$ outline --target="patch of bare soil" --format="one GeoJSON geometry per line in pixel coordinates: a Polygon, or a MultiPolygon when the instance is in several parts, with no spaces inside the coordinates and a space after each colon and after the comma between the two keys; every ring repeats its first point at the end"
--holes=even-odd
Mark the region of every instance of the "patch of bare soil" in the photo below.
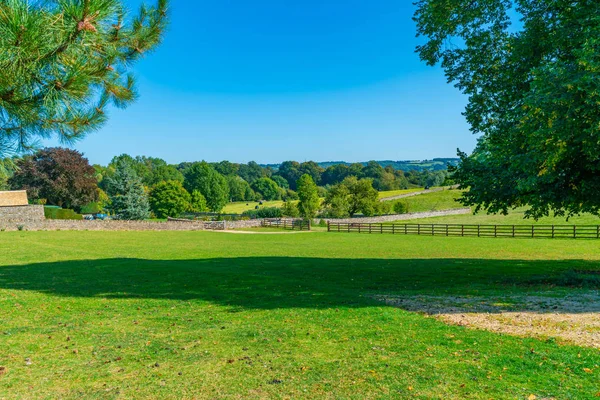
{"type": "Polygon", "coordinates": [[[526,337],[555,338],[562,342],[600,349],[600,294],[597,290],[563,297],[537,296],[481,297],[429,296],[373,296],[378,300],[409,311],[419,312],[436,318],[450,324],[526,337]]]}

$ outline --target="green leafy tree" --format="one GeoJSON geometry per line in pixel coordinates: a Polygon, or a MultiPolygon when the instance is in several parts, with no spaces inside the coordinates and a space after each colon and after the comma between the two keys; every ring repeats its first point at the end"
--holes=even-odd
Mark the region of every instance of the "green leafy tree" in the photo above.
{"type": "Polygon", "coordinates": [[[159,44],[166,26],[167,1],[159,0],[155,7],[143,7],[137,16],[128,17],[121,0],[84,0],[70,1],[54,0],[42,1],[0,0],[0,154],[32,148],[37,139],[55,136],[63,142],[71,142],[100,127],[106,120],[105,108],[110,104],[123,108],[136,98],[134,80],[128,72],[132,64],[159,44]]]}
{"type": "Polygon", "coordinates": [[[239,164],[237,173],[240,177],[250,184],[254,183],[257,180],[266,175],[263,169],[260,165],[253,161],[252,161],[247,164],[239,164]]]}
{"type": "Polygon", "coordinates": [[[296,184],[299,179],[302,175],[300,168],[300,163],[293,161],[284,161],[280,166],[277,174],[282,177],[288,182],[289,186],[292,190],[297,190],[296,184]]]}
{"type": "Polygon", "coordinates": [[[280,198],[279,188],[276,182],[269,178],[261,178],[257,180],[252,184],[252,188],[255,192],[260,194],[264,200],[275,200],[280,198]]]}
{"type": "Polygon", "coordinates": [[[296,218],[300,216],[300,212],[295,202],[289,201],[285,201],[281,209],[282,213],[283,216],[292,218],[296,218]]]}
{"type": "Polygon", "coordinates": [[[317,163],[313,161],[309,161],[300,164],[299,169],[300,174],[306,174],[310,175],[313,180],[317,185],[321,183],[321,179],[324,169],[317,164],[317,163]]]}
{"type": "Polygon", "coordinates": [[[229,197],[231,201],[249,201],[254,199],[254,192],[250,189],[250,185],[244,180],[240,176],[230,175],[226,177],[228,183],[229,191],[229,197]]]}
{"type": "Polygon", "coordinates": [[[345,218],[350,216],[350,192],[347,186],[342,184],[337,184],[331,188],[328,192],[324,202],[326,215],[331,218],[345,218]]]}
{"type": "Polygon", "coordinates": [[[188,211],[193,212],[199,213],[208,211],[207,210],[207,205],[205,197],[198,190],[194,190],[191,194],[190,206],[188,211]]]}
{"type": "Polygon", "coordinates": [[[283,189],[289,189],[289,184],[286,179],[285,180],[282,176],[276,175],[275,175],[270,178],[274,181],[275,181],[278,186],[283,189]]]}
{"type": "Polygon", "coordinates": [[[17,165],[18,169],[9,180],[10,186],[14,189],[26,189],[31,200],[46,199],[48,204],[55,205],[79,211],[86,204],[96,201],[98,197],[96,171],[83,156],[83,154],[74,150],[62,148],[49,148],[38,151],[34,155],[18,160],[17,165]]]}
{"type": "Polygon", "coordinates": [[[229,189],[227,179],[216,171],[210,164],[203,162],[194,163],[184,171],[184,186],[188,192],[199,191],[205,197],[208,209],[213,212],[220,212],[229,200],[229,189]]]}
{"type": "Polygon", "coordinates": [[[449,80],[470,98],[465,113],[473,133],[480,136],[476,149],[470,156],[459,151],[460,165],[453,177],[466,191],[461,202],[491,212],[507,213],[509,209],[520,206],[530,206],[525,216],[537,218],[551,214],[567,216],[585,212],[600,214],[600,107],[600,2],[594,0],[572,1],[487,0],[466,2],[441,0],[418,0],[415,18],[420,35],[426,37],[427,42],[418,47],[419,56],[430,65],[441,64],[449,80]],[[521,20],[518,27],[511,26],[515,9],[521,20]]]}
{"type": "Polygon", "coordinates": [[[341,185],[345,186],[350,194],[349,197],[350,206],[349,210],[350,216],[353,216],[359,212],[366,216],[373,216],[377,210],[379,200],[378,197],[378,192],[373,188],[371,179],[358,179],[352,175],[344,180],[341,185]]]}
{"type": "Polygon", "coordinates": [[[317,186],[310,175],[304,174],[299,179],[296,185],[299,199],[298,208],[302,217],[307,218],[313,218],[315,217],[320,206],[320,199],[318,195],[318,191],[317,186]]]}
{"type": "Polygon", "coordinates": [[[151,210],[158,218],[177,217],[182,213],[190,209],[191,196],[183,187],[180,181],[168,181],[159,183],[152,187],[149,194],[149,202],[151,210]]]}
{"type": "Polygon", "coordinates": [[[147,219],[150,215],[150,209],[147,195],[140,178],[136,175],[134,170],[125,162],[119,162],[116,167],[116,170],[113,176],[107,178],[107,193],[110,198],[110,205],[109,209],[117,218],[127,220],[140,220],[147,219]]]}

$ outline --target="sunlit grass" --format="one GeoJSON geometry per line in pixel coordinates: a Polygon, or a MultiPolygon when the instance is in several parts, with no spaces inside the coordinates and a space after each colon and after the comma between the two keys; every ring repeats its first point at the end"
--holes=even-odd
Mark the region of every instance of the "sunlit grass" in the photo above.
{"type": "Polygon", "coordinates": [[[321,232],[293,235],[263,235],[193,232],[1,232],[0,237],[0,362],[0,398],[170,398],[322,398],[341,399],[410,398],[479,399],[564,398],[579,399],[592,398],[598,391],[599,351],[560,344],[555,341],[521,338],[447,325],[434,319],[379,303],[372,296],[394,294],[406,296],[434,295],[487,296],[551,294],[561,297],[588,289],[570,286],[564,277],[575,271],[599,271],[598,241],[528,240],[337,234],[321,232]]]}

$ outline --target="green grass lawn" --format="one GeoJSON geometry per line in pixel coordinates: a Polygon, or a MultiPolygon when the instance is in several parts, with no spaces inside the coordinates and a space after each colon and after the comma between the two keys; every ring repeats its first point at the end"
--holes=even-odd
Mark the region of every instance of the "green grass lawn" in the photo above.
{"type": "Polygon", "coordinates": [[[568,220],[564,217],[545,217],[538,220],[529,219],[525,219],[525,208],[518,208],[520,209],[510,211],[508,215],[489,215],[483,212],[473,215],[460,215],[430,218],[407,221],[399,221],[399,223],[447,224],[470,224],[493,225],[586,225],[600,225],[600,217],[594,216],[589,214],[573,217],[568,220]]]}
{"type": "Polygon", "coordinates": [[[331,399],[524,399],[528,398],[591,399],[600,391],[600,351],[547,339],[524,338],[448,325],[436,319],[386,305],[372,298],[377,295],[426,295],[495,296],[549,294],[557,297],[599,289],[563,278],[585,270],[594,275],[600,270],[600,242],[583,240],[524,240],[340,234],[258,235],[199,232],[4,232],[0,233],[0,393],[0,398],[197,399],[270,399],[274,398],[331,399]]]}
{"type": "Polygon", "coordinates": [[[461,195],[461,191],[457,190],[442,190],[444,191],[432,192],[399,200],[408,204],[409,208],[409,212],[420,212],[444,210],[460,208],[465,207],[456,201],[461,195]]]}
{"type": "Polygon", "coordinates": [[[425,190],[422,188],[410,188],[412,189],[407,189],[388,191],[383,191],[379,192],[379,199],[386,198],[401,195],[408,194],[416,192],[419,192],[425,190]]]}

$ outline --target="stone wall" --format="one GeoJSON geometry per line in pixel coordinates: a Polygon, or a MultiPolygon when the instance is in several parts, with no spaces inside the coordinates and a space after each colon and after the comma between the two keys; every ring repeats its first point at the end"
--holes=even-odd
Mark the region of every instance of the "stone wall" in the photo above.
{"type": "Polygon", "coordinates": [[[24,206],[28,206],[28,200],[26,190],[20,191],[0,191],[0,207],[24,206]]]}
{"type": "Polygon", "coordinates": [[[0,207],[0,225],[25,222],[41,222],[45,220],[43,205],[24,205],[26,206],[4,207],[0,207]]]}
{"type": "Polygon", "coordinates": [[[345,219],[324,219],[325,221],[335,223],[379,223],[400,221],[435,217],[457,215],[462,215],[471,214],[472,210],[469,208],[461,208],[459,209],[443,210],[439,211],[423,212],[413,213],[394,215],[390,215],[371,217],[347,218],[345,219]]]}
{"type": "Polygon", "coordinates": [[[14,231],[22,227],[22,230],[33,231],[42,231],[46,230],[51,231],[62,230],[83,231],[87,230],[92,231],[191,231],[204,230],[204,223],[198,222],[162,222],[140,221],[124,221],[110,220],[106,221],[96,220],[92,221],[82,220],[53,220],[4,222],[0,218],[0,229],[10,231],[14,231]]]}

